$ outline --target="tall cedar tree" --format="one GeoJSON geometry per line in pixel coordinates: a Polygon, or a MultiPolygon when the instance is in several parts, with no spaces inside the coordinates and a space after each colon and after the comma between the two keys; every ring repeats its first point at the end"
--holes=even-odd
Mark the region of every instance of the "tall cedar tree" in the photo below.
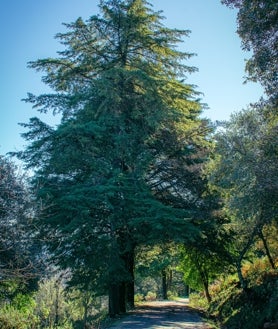
{"type": "Polygon", "coordinates": [[[53,111],[62,115],[61,123],[54,129],[36,117],[30,119],[29,124],[23,124],[29,131],[23,135],[31,142],[24,152],[17,154],[35,171],[33,183],[37,190],[37,197],[41,203],[40,226],[56,262],[63,268],[71,268],[74,282],[87,286],[88,281],[101,293],[109,291],[109,308],[111,316],[125,311],[126,305],[133,306],[134,278],[134,250],[137,245],[151,240],[168,241],[178,238],[185,240],[197,236],[198,230],[192,221],[192,210],[171,201],[165,194],[182,199],[195,199],[190,190],[195,179],[184,181],[185,187],[174,189],[174,184],[179,177],[165,174],[176,170],[181,162],[186,172],[196,176],[199,171],[192,168],[202,161],[210,144],[207,124],[199,118],[201,106],[197,99],[198,95],[193,86],[183,83],[185,76],[196,70],[183,64],[192,54],[181,52],[175,47],[189,31],[166,28],[162,23],[161,12],[154,12],[145,0],[100,0],[101,15],[93,16],[85,22],[80,18],[73,23],[66,25],[68,32],[56,36],[66,48],[55,58],[42,59],[29,63],[30,67],[45,73],[42,79],[55,93],[36,96],[30,93],[26,100],[41,112],[53,111]]]}

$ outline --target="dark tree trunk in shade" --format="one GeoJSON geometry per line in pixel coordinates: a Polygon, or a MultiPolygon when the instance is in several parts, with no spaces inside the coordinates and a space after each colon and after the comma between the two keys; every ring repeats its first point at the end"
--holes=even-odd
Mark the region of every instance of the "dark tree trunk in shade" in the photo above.
{"type": "Polygon", "coordinates": [[[166,270],[162,270],[162,298],[165,300],[167,300],[167,275],[166,270]]]}
{"type": "Polygon", "coordinates": [[[119,297],[118,295],[119,301],[119,313],[126,313],[126,286],[125,282],[121,282],[119,285],[119,290],[118,288],[119,293],[119,297]]]}
{"type": "Polygon", "coordinates": [[[119,285],[115,283],[110,283],[109,290],[109,316],[111,317],[115,317],[116,315],[120,313],[119,300],[119,285]]]}
{"type": "Polygon", "coordinates": [[[134,286],[134,250],[132,250],[125,255],[125,263],[129,278],[126,283],[126,290],[125,294],[126,300],[126,305],[128,309],[133,309],[134,307],[134,295],[135,291],[134,286]]]}

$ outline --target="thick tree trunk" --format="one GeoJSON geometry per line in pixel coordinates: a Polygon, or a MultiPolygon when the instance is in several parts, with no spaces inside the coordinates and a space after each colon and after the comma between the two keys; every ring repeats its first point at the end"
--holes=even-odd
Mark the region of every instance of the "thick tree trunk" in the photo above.
{"type": "Polygon", "coordinates": [[[125,282],[121,282],[119,285],[119,312],[122,313],[126,313],[126,287],[125,282]]]}
{"type": "Polygon", "coordinates": [[[125,285],[126,291],[125,295],[126,299],[126,305],[128,309],[132,309],[135,307],[134,302],[134,291],[135,293],[134,284],[134,250],[132,250],[125,255],[125,260],[126,268],[128,272],[129,276],[129,280],[126,283],[126,287],[125,285]]]}
{"type": "Polygon", "coordinates": [[[166,270],[162,270],[162,298],[165,300],[167,300],[167,275],[166,270]]]}
{"type": "Polygon", "coordinates": [[[119,302],[119,288],[118,284],[114,283],[110,283],[109,292],[109,315],[110,317],[114,317],[118,314],[120,313],[119,302]]]}
{"type": "Polygon", "coordinates": [[[134,309],[135,306],[134,299],[135,290],[134,285],[134,280],[133,280],[126,283],[126,298],[127,308],[130,309],[134,309]]]}
{"type": "Polygon", "coordinates": [[[126,311],[126,285],[125,281],[120,283],[114,283],[110,284],[109,293],[109,315],[110,317],[114,317],[119,314],[125,313],[126,311]]]}
{"type": "Polygon", "coordinates": [[[109,314],[111,318],[118,314],[126,312],[127,308],[130,309],[134,308],[134,254],[134,248],[132,244],[128,239],[128,237],[122,231],[116,245],[118,249],[118,253],[119,261],[121,266],[116,267],[116,272],[111,275],[111,279],[112,283],[110,284],[109,293],[109,314]]]}

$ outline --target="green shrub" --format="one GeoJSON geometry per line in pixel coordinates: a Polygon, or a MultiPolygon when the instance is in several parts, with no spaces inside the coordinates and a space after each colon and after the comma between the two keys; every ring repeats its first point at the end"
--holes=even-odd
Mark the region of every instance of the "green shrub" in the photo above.
{"type": "Polygon", "coordinates": [[[135,293],[134,299],[135,303],[139,303],[143,301],[144,299],[144,295],[139,293],[137,293],[136,295],[135,293]]]}
{"type": "Polygon", "coordinates": [[[266,272],[258,271],[256,276],[254,268],[247,271],[252,274],[248,277],[249,285],[247,291],[243,291],[240,287],[238,283],[228,279],[229,285],[225,282],[220,283],[220,289],[217,296],[214,296],[213,300],[208,309],[210,314],[216,316],[225,328],[230,329],[259,329],[263,328],[265,322],[278,322],[278,273],[274,271],[270,271],[266,272]]]}
{"type": "Polygon", "coordinates": [[[153,292],[149,291],[145,297],[145,300],[148,301],[152,301],[156,300],[157,296],[155,292],[153,292]]]}
{"type": "Polygon", "coordinates": [[[38,319],[33,315],[31,313],[16,309],[14,306],[7,305],[0,309],[0,329],[31,329],[36,328],[37,322],[38,324],[38,319]]]}
{"type": "Polygon", "coordinates": [[[192,307],[196,308],[200,310],[207,310],[208,308],[208,303],[207,299],[204,295],[203,293],[191,293],[189,297],[189,305],[192,307]]]}
{"type": "Polygon", "coordinates": [[[177,298],[177,293],[174,291],[168,291],[167,294],[167,298],[170,300],[175,300],[173,299],[177,298]]]}

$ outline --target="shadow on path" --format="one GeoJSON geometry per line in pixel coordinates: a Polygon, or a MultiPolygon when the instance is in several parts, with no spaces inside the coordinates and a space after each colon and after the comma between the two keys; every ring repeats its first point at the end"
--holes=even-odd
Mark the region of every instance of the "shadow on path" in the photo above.
{"type": "Polygon", "coordinates": [[[108,328],[111,329],[160,329],[164,328],[173,329],[207,329],[209,328],[196,312],[187,306],[188,300],[184,299],[179,301],[161,301],[149,302],[137,308],[108,328]]]}

